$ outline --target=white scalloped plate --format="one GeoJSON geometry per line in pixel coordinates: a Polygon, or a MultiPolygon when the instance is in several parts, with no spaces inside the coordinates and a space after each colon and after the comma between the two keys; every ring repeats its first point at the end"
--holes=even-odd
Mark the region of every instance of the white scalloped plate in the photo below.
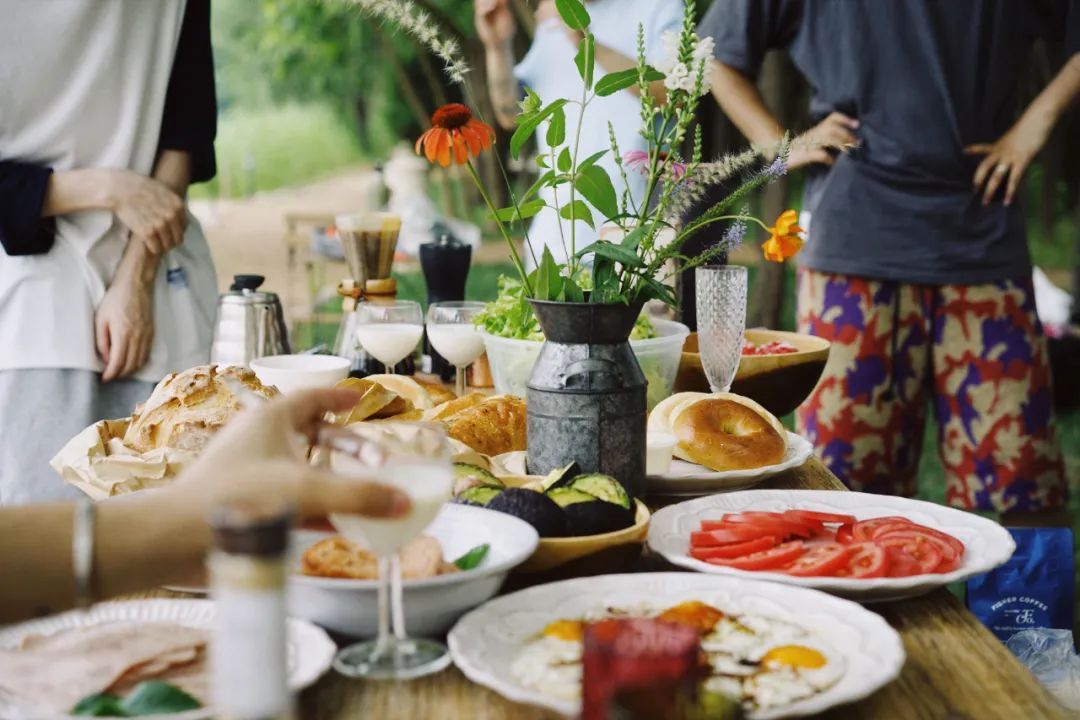
{"type": "Polygon", "coordinates": [[[747,488],[763,480],[802,465],[813,454],[813,446],[808,440],[797,434],[789,431],[787,449],[782,460],[776,464],[752,469],[728,471],[713,471],[700,465],[677,459],[673,459],[670,471],[666,475],[650,476],[645,480],[648,493],[681,496],[699,496],[703,494],[747,488]]]}
{"type": "MultiPolygon", "coordinates": [[[[108,602],[96,605],[86,611],[71,611],[7,627],[0,629],[0,648],[17,648],[23,637],[30,633],[47,635],[64,630],[113,622],[170,622],[197,628],[211,628],[214,616],[214,602],[207,600],[152,599],[144,600],[108,602]]],[[[330,667],[337,647],[324,631],[306,620],[289,618],[287,658],[290,691],[297,692],[313,685],[330,667]]],[[[40,714],[17,706],[0,694],[0,717],[10,720],[44,720],[40,714]]],[[[185,713],[154,716],[156,720],[200,720],[211,717],[212,708],[203,708],[185,713]]],[[[66,720],[74,716],[50,716],[50,720],[66,720]]]]}
{"type": "Polygon", "coordinates": [[[748,613],[785,620],[801,626],[820,637],[845,659],[845,673],[836,685],[814,696],[782,708],[749,713],[754,720],[815,714],[835,706],[863,699],[898,676],[906,658],[900,636],[881,617],[854,603],[816,591],[741,578],[675,572],[595,576],[542,585],[494,599],[463,617],[447,636],[454,662],[470,680],[485,686],[514,701],[543,706],[567,715],[577,715],[578,704],[522,686],[513,676],[509,667],[525,642],[553,620],[580,617],[587,612],[608,606],[629,607],[644,605],[661,608],[689,600],[701,600],[729,613],[748,613]]]}
{"type": "Polygon", "coordinates": [[[649,547],[675,565],[705,573],[753,578],[817,589],[865,602],[892,600],[921,595],[945,585],[987,572],[1007,561],[1015,550],[1015,543],[1009,532],[996,523],[971,513],[927,502],[898,497],[851,492],[820,490],[747,490],[691,500],[661,509],[653,515],[648,538],[649,547]],[[801,509],[854,515],[858,519],[895,515],[904,516],[917,523],[946,532],[965,543],[964,564],[954,572],[897,578],[864,578],[799,577],[762,571],[747,571],[713,565],[688,556],[690,532],[699,529],[702,520],[719,518],[724,513],[746,511],[782,511],[789,509],[801,509]]]}

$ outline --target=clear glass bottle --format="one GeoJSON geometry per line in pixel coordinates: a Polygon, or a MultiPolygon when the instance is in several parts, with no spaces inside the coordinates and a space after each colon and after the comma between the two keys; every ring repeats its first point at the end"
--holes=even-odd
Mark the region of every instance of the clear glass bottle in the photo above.
{"type": "Polygon", "coordinates": [[[215,618],[210,653],[214,716],[219,720],[282,720],[294,718],[292,697],[288,687],[286,620],[286,552],[292,516],[287,506],[273,501],[225,504],[212,516],[213,548],[208,560],[211,580],[211,595],[215,603],[215,618]]]}

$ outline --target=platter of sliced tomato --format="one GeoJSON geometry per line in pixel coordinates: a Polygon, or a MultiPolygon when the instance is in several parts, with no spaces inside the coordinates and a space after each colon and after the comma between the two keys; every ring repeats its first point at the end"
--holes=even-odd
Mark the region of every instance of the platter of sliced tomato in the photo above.
{"type": "Polygon", "coordinates": [[[653,515],[649,536],[649,547],[675,564],[707,573],[752,574],[766,579],[813,587],[864,600],[893,599],[915,595],[987,571],[1006,561],[1016,547],[1009,533],[993,521],[955,509],[914,500],[847,492],[825,491],[748,490],[700,498],[664,508],[653,515]]]}

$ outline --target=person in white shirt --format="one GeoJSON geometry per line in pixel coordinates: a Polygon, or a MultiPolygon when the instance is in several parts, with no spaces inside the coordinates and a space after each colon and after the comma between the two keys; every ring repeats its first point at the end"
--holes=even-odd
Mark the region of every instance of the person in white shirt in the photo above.
{"type": "MultiPolygon", "coordinates": [[[[489,88],[499,125],[509,130],[514,128],[522,84],[536,92],[545,104],[560,98],[579,99],[584,86],[574,63],[581,35],[564,24],[552,0],[542,0],[536,11],[536,33],[530,50],[515,67],[512,43],[517,25],[507,0],[475,0],[475,25],[485,49],[489,88]]],[[[638,26],[644,27],[646,59],[655,66],[663,54],[662,34],[681,29],[684,7],[682,0],[590,0],[586,5],[592,20],[590,30],[595,36],[596,77],[636,67],[638,26]]],[[[611,148],[608,123],[612,124],[621,154],[648,149],[640,134],[641,118],[636,87],[593,100],[586,111],[580,137],[580,158],[611,148]]],[[[559,228],[569,238],[569,223],[548,207],[535,217],[528,232],[537,256],[546,244],[557,261],[566,262],[559,228]]],[[[574,231],[577,249],[582,249],[596,240],[596,231],[578,220],[574,231]]],[[[627,177],[632,198],[639,203],[645,191],[645,177],[630,171],[627,177]]],[[[619,194],[622,190],[615,159],[610,152],[598,164],[608,171],[619,194]]],[[[577,113],[567,110],[567,137],[576,137],[577,113]]],[[[547,153],[545,125],[536,134],[539,152],[547,153]]],[[[664,98],[663,83],[654,83],[649,91],[660,100],[664,98]]],[[[556,204],[549,188],[540,195],[551,205],[556,204]]]]}
{"type": "Polygon", "coordinates": [[[209,250],[198,223],[187,213],[184,198],[189,182],[214,175],[213,138],[217,120],[209,32],[209,0],[71,0],[43,3],[36,0],[0,0],[0,185],[0,324],[0,506],[77,496],[47,465],[51,457],[69,438],[96,420],[126,416],[168,372],[207,362],[217,285],[209,250]]]}

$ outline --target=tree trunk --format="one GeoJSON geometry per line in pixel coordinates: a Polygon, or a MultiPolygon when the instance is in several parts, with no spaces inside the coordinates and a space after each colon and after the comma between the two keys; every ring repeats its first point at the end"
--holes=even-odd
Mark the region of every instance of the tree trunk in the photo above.
{"type": "Polygon", "coordinates": [[[380,31],[376,33],[383,51],[383,59],[389,63],[400,90],[405,101],[420,127],[429,127],[429,113],[401,60],[398,56],[393,46],[384,33],[380,31]]]}

